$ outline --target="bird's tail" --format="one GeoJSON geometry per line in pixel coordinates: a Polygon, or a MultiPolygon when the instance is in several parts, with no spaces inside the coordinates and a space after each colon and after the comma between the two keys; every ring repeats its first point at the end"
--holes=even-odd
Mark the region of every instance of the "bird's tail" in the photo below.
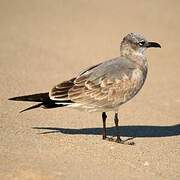
{"type": "Polygon", "coordinates": [[[38,93],[40,94],[36,94],[21,96],[10,98],[9,99],[9,100],[20,101],[26,101],[39,102],[39,103],[25,109],[19,112],[22,112],[33,109],[40,107],[48,108],[52,108],[64,106],[66,105],[58,104],[60,105],[55,104],[55,102],[49,98],[49,93],[38,93]]]}

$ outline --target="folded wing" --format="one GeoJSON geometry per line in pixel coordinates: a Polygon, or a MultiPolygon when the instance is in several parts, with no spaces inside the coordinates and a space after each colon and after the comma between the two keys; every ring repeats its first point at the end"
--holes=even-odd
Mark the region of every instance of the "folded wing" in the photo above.
{"type": "Polygon", "coordinates": [[[97,66],[92,67],[85,71],[75,78],[68,80],[70,81],[65,81],[59,84],[52,89],[50,93],[50,98],[58,103],[65,102],[71,102],[70,105],[82,108],[96,109],[101,108],[111,108],[125,102],[132,96],[135,91],[134,89],[137,83],[132,77],[133,70],[137,68],[132,65],[127,64],[123,64],[127,62],[120,62],[117,60],[112,60],[116,62],[109,61],[107,64],[101,64],[97,66]]]}

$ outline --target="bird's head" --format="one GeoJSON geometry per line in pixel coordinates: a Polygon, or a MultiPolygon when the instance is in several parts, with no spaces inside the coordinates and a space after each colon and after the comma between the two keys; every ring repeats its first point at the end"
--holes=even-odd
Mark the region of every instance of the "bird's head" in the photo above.
{"type": "Polygon", "coordinates": [[[141,34],[135,33],[131,33],[129,34],[123,38],[122,43],[121,41],[120,52],[122,56],[139,55],[143,55],[145,50],[148,48],[153,47],[157,48],[155,47],[161,48],[160,44],[159,44],[155,42],[150,42],[145,39],[141,34]]]}

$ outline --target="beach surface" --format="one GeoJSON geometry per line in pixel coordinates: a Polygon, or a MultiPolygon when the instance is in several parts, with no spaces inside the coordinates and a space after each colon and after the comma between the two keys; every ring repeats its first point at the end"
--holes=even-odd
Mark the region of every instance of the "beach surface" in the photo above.
{"type": "MultiPolygon", "coordinates": [[[[104,0],[68,0],[34,0],[28,1],[18,0],[8,1],[0,1],[0,111],[0,180],[7,180],[92,180],[106,179],[119,180],[180,180],[180,174],[180,52],[180,1],[176,0],[127,1],[115,0],[110,1],[104,0]],[[53,86],[76,75],[82,70],[103,61],[119,56],[119,47],[121,39],[130,32],[140,32],[150,41],[155,41],[161,44],[161,49],[149,49],[146,53],[149,64],[148,76],[143,88],[138,95],[119,109],[120,119],[120,130],[122,137],[133,137],[134,146],[120,144],[102,140],[101,134],[102,128],[101,113],[88,113],[66,108],[59,108],[47,110],[41,108],[18,114],[19,111],[33,105],[33,103],[7,101],[11,97],[49,91],[53,86]]],[[[113,112],[109,112],[107,122],[108,136],[112,137],[115,133],[113,117],[113,112]]]]}

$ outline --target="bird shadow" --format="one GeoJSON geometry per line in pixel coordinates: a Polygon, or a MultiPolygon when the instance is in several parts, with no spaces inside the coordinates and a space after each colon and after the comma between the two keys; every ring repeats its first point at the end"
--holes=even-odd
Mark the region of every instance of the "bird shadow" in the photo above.
{"type": "MultiPolygon", "coordinates": [[[[163,137],[176,136],[180,135],[180,124],[175,124],[177,125],[163,126],[154,126],[142,125],[124,126],[120,126],[119,129],[121,136],[130,137],[163,137]]],[[[102,128],[81,128],[83,129],[67,128],[49,127],[32,127],[33,129],[37,129],[45,131],[40,133],[40,134],[44,134],[59,133],[74,135],[101,135],[102,133],[102,128]]],[[[110,136],[114,136],[116,132],[115,128],[113,127],[108,127],[107,130],[107,135],[110,136]]]]}

